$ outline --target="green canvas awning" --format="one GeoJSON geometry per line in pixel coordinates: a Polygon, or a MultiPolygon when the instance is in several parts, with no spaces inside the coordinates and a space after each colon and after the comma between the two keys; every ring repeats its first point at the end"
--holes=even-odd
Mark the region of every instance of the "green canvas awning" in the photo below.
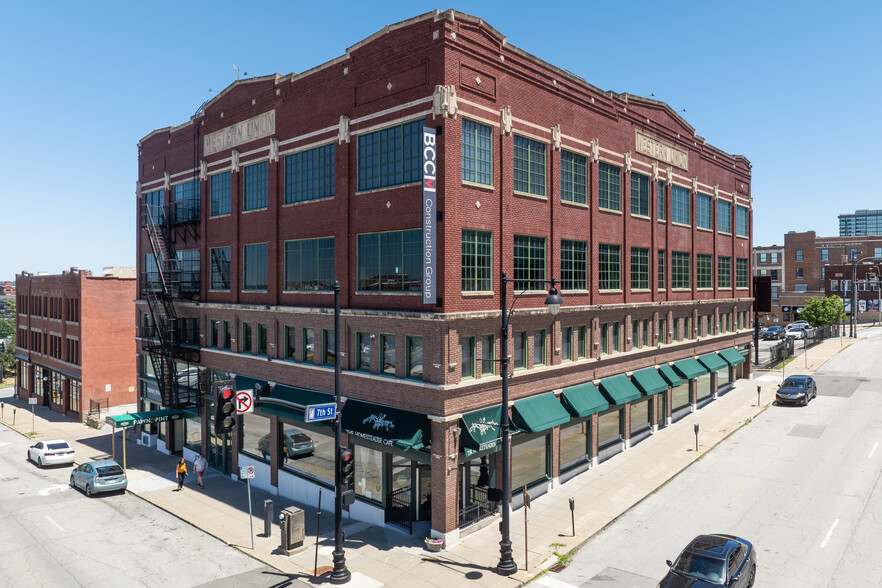
{"type": "MultiPolygon", "coordinates": [[[[336,399],[333,395],[303,388],[277,384],[273,388],[270,394],[256,400],[257,411],[263,414],[276,416],[287,421],[305,422],[305,405],[333,403],[336,399]]],[[[316,425],[332,425],[333,419],[315,422],[316,425]]]]}
{"type": "Polygon", "coordinates": [[[602,379],[600,383],[600,390],[611,405],[621,405],[640,398],[641,393],[624,373],[617,375],[602,379]]]}
{"type": "Polygon", "coordinates": [[[253,390],[255,399],[261,396],[266,396],[269,392],[269,386],[268,381],[245,376],[238,375],[235,376],[236,388],[237,390],[253,390]]]}
{"type": "Polygon", "coordinates": [[[351,435],[384,445],[405,450],[421,450],[430,439],[427,415],[378,404],[349,399],[344,406],[342,416],[342,428],[351,435]]]}
{"type": "Polygon", "coordinates": [[[718,352],[721,357],[731,366],[734,366],[741,363],[745,362],[744,356],[734,348],[729,348],[718,352]]]}
{"type": "Polygon", "coordinates": [[[119,427],[123,428],[132,426],[150,424],[179,420],[188,417],[196,417],[196,413],[187,412],[179,410],[169,409],[161,409],[159,410],[149,411],[111,416],[106,416],[105,422],[114,427],[119,427]]]}
{"type": "Polygon", "coordinates": [[[527,433],[538,433],[568,422],[571,418],[552,391],[516,401],[512,409],[512,423],[517,427],[527,433]]]}
{"type": "Polygon", "coordinates": [[[652,395],[668,390],[668,383],[661,377],[656,369],[651,367],[633,372],[631,379],[637,388],[645,395],[652,395]]]}
{"type": "Polygon", "coordinates": [[[461,444],[467,455],[481,451],[494,449],[499,446],[501,431],[500,425],[502,412],[501,405],[497,405],[463,414],[461,418],[462,426],[461,444]]]}
{"type": "Polygon", "coordinates": [[[719,370],[728,368],[728,364],[718,355],[715,353],[709,353],[698,357],[698,361],[703,365],[711,372],[715,372],[719,370]]]}
{"type": "Polygon", "coordinates": [[[607,409],[610,405],[600,392],[592,382],[587,382],[579,385],[566,388],[562,392],[561,399],[561,403],[564,407],[573,417],[582,418],[607,409]]]}
{"type": "Polygon", "coordinates": [[[708,373],[708,370],[694,358],[690,358],[677,361],[673,364],[674,371],[678,373],[682,378],[691,379],[708,373]]]}
{"type": "Polygon", "coordinates": [[[681,386],[682,381],[678,375],[676,374],[671,366],[667,364],[664,364],[659,367],[658,371],[665,381],[673,387],[681,386]]]}

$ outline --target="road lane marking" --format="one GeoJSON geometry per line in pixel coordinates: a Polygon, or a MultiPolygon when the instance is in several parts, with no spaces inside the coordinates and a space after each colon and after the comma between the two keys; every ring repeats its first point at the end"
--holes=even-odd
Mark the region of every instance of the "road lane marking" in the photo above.
{"type": "Polygon", "coordinates": [[[868,459],[872,457],[878,446],[879,442],[877,442],[879,441],[875,442],[868,456],[868,459]]]}
{"type": "Polygon", "coordinates": [[[552,578],[547,575],[544,575],[536,581],[537,583],[550,588],[578,588],[574,585],[552,578]]]}
{"type": "Polygon", "coordinates": [[[65,532],[65,530],[55,521],[50,517],[48,515],[44,515],[47,520],[57,527],[60,531],[65,532]]]}
{"type": "Polygon", "coordinates": [[[831,538],[834,530],[838,525],[840,519],[835,519],[832,524],[830,528],[827,532],[819,548],[824,548],[831,538]]]}
{"type": "Polygon", "coordinates": [[[48,496],[51,492],[56,491],[62,492],[69,489],[69,485],[64,484],[60,484],[41,489],[38,493],[41,496],[48,496]]]}

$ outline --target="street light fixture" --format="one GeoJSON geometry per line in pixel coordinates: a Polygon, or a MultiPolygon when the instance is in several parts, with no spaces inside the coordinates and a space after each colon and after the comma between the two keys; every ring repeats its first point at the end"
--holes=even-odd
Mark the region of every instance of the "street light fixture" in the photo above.
{"type": "MultiPolygon", "coordinates": [[[[509,320],[518,296],[513,299],[511,308],[508,307],[507,298],[508,283],[517,281],[508,279],[504,271],[501,276],[502,337],[501,342],[502,355],[501,362],[502,389],[501,412],[501,435],[503,468],[502,477],[502,518],[500,526],[501,535],[500,546],[500,560],[496,569],[498,575],[509,576],[517,572],[518,568],[512,556],[512,546],[510,538],[510,506],[511,498],[510,475],[511,458],[509,443],[510,438],[508,406],[509,402],[508,383],[508,370],[509,364],[508,341],[509,320]]],[[[545,303],[551,315],[556,317],[563,302],[556,285],[556,280],[552,277],[551,280],[528,280],[531,284],[536,283],[551,284],[545,303]]]]}
{"type": "Polygon", "coordinates": [[[335,436],[335,514],[334,518],[335,526],[335,546],[332,554],[333,564],[333,570],[330,577],[330,583],[335,585],[347,583],[351,578],[351,572],[346,568],[345,553],[343,547],[342,516],[343,504],[343,481],[340,466],[342,449],[342,421],[341,417],[342,407],[340,379],[341,379],[340,346],[340,289],[339,282],[335,280],[334,285],[334,364],[335,370],[334,383],[336,410],[334,422],[335,436]]]}

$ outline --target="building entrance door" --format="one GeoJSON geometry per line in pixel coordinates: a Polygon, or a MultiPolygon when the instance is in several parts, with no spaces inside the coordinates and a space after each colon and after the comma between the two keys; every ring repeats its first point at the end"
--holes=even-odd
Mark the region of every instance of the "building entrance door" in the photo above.
{"type": "Polygon", "coordinates": [[[387,523],[403,528],[412,534],[413,530],[412,524],[416,514],[413,482],[415,475],[415,468],[413,462],[405,458],[397,456],[391,456],[392,461],[390,469],[391,479],[388,485],[389,491],[387,495],[387,502],[385,512],[385,519],[387,523]]]}
{"type": "Polygon", "coordinates": [[[476,458],[460,465],[460,479],[459,522],[462,529],[494,513],[496,509],[497,502],[490,500],[491,496],[490,488],[495,488],[496,470],[495,465],[496,461],[495,454],[476,458]]]}
{"type": "Polygon", "coordinates": [[[207,459],[209,467],[218,471],[224,474],[230,474],[232,466],[232,456],[230,434],[215,435],[215,430],[214,423],[210,422],[209,433],[208,454],[207,459]]]}

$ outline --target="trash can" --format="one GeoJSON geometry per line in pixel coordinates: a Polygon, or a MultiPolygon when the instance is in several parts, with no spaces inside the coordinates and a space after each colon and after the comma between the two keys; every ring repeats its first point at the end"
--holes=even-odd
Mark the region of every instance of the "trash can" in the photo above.
{"type": "Polygon", "coordinates": [[[282,533],[281,550],[287,554],[293,551],[303,548],[305,539],[305,515],[302,509],[295,507],[289,507],[281,511],[280,518],[282,533]]]}

